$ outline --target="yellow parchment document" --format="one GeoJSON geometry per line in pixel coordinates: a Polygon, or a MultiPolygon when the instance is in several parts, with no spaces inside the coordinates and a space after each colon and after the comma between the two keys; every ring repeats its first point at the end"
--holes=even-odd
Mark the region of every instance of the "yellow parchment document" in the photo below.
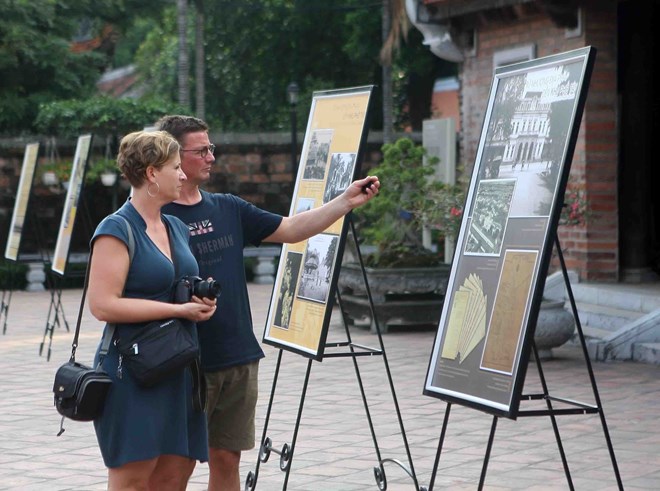
{"type": "Polygon", "coordinates": [[[486,326],[486,309],[487,297],[484,293],[482,280],[475,274],[470,274],[465,280],[462,286],[456,291],[454,295],[444,343],[442,351],[442,357],[463,362],[485,336],[486,326]]]}
{"type": "Polygon", "coordinates": [[[511,374],[513,370],[516,355],[521,338],[522,328],[537,258],[539,251],[508,250],[505,254],[503,265],[485,345],[481,367],[485,369],[511,374]]]}

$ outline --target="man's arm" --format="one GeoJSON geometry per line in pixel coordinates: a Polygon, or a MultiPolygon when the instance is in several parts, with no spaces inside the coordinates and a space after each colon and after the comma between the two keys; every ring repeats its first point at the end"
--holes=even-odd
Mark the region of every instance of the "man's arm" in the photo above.
{"type": "Polygon", "coordinates": [[[376,195],[380,186],[380,182],[376,176],[367,176],[366,178],[354,181],[343,193],[321,207],[303,212],[290,217],[284,217],[278,228],[268,237],[264,239],[265,242],[288,243],[296,243],[320,233],[353,209],[366,203],[376,195]]]}

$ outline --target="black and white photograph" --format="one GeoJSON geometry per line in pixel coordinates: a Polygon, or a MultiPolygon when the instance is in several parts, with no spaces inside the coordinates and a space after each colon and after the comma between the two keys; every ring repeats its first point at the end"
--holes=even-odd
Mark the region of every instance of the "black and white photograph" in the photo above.
{"type": "Polygon", "coordinates": [[[559,221],[596,51],[590,47],[499,67],[495,70],[472,174],[469,185],[446,293],[426,379],[424,394],[474,407],[500,416],[517,418],[536,324],[559,221]]]}
{"type": "MultiPolygon", "coordinates": [[[[322,361],[329,328],[339,273],[340,255],[343,251],[349,224],[345,217],[341,217],[313,236],[295,243],[285,243],[281,249],[263,339],[264,343],[322,361]]],[[[310,211],[315,212],[322,207],[327,199],[344,190],[360,172],[361,158],[366,143],[368,114],[372,98],[373,86],[351,88],[314,92],[289,213],[292,217],[310,211]]]]}
{"type": "Polygon", "coordinates": [[[325,177],[326,166],[329,155],[329,151],[333,135],[333,130],[326,129],[324,130],[317,130],[312,133],[305,161],[303,179],[310,180],[323,180],[325,177]]]}
{"type": "Polygon", "coordinates": [[[284,329],[288,329],[292,311],[296,285],[299,277],[302,260],[302,254],[290,252],[288,252],[286,258],[284,270],[279,288],[279,293],[277,305],[275,313],[274,326],[284,329]]]}
{"type": "Polygon", "coordinates": [[[324,195],[323,202],[326,203],[342,193],[348,187],[352,181],[354,168],[356,157],[356,153],[334,153],[332,155],[324,195]]]}
{"type": "Polygon", "coordinates": [[[308,239],[307,247],[304,257],[298,290],[298,298],[310,300],[323,303],[327,302],[329,287],[337,250],[339,237],[335,235],[325,234],[320,234],[308,239]]]}
{"type": "Polygon", "coordinates": [[[500,83],[495,98],[495,104],[482,157],[483,164],[480,171],[480,179],[510,178],[518,180],[517,191],[511,204],[510,216],[548,216],[557,185],[560,165],[565,149],[568,124],[578,92],[582,66],[581,62],[574,62],[509,77],[500,83]]]}
{"type": "Polygon", "coordinates": [[[484,180],[480,182],[470,225],[465,253],[483,255],[499,255],[509,215],[509,211],[516,184],[515,179],[499,179],[497,180],[484,180]]]}
{"type": "Polygon", "coordinates": [[[313,209],[315,206],[315,200],[311,198],[299,198],[297,201],[296,205],[295,214],[299,214],[299,213],[313,209]]]}

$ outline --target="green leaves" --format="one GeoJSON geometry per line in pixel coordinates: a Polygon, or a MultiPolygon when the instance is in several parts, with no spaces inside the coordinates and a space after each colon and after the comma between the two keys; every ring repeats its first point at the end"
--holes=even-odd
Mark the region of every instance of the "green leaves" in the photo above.
{"type": "Polygon", "coordinates": [[[46,134],[64,137],[73,137],[83,133],[91,132],[97,135],[121,135],[142,129],[146,126],[152,125],[158,118],[168,113],[179,112],[175,104],[156,101],[139,101],[132,99],[115,99],[105,96],[98,96],[85,100],[69,100],[45,103],[41,106],[35,123],[38,130],[46,134]]]}
{"type": "MultiPolygon", "coordinates": [[[[378,254],[370,260],[373,266],[412,265],[432,261],[439,261],[438,257],[423,249],[421,241],[421,226],[429,226],[450,236],[457,231],[461,219],[463,206],[463,192],[459,186],[450,186],[432,179],[433,167],[424,163],[426,150],[408,138],[402,138],[393,143],[383,145],[383,160],[379,165],[371,170],[370,174],[378,176],[381,183],[379,194],[365,205],[353,211],[358,219],[360,237],[368,244],[377,246],[378,254]]],[[[431,163],[436,163],[438,159],[429,159],[431,163]]]]}

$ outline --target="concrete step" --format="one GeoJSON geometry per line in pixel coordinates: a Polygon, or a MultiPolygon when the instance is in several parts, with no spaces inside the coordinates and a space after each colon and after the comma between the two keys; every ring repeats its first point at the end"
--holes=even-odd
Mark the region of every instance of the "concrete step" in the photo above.
{"type": "Polygon", "coordinates": [[[660,365],[660,343],[634,343],[632,346],[632,359],[633,361],[651,364],[660,365]]]}
{"type": "Polygon", "coordinates": [[[645,312],[634,310],[629,310],[597,304],[580,302],[576,304],[580,320],[581,326],[590,326],[597,329],[609,331],[609,333],[613,332],[645,315],[645,312]]]}
{"type": "Polygon", "coordinates": [[[660,308],[660,297],[657,286],[650,287],[647,285],[629,285],[613,284],[591,283],[579,283],[570,285],[577,303],[596,305],[604,307],[634,312],[647,313],[660,308]]]}
{"type": "MultiPolygon", "coordinates": [[[[593,339],[598,340],[602,339],[612,333],[611,330],[599,328],[594,326],[582,325],[583,336],[587,339],[593,339]]],[[[576,331],[576,333],[572,338],[575,342],[579,342],[579,338],[576,331]]]]}

